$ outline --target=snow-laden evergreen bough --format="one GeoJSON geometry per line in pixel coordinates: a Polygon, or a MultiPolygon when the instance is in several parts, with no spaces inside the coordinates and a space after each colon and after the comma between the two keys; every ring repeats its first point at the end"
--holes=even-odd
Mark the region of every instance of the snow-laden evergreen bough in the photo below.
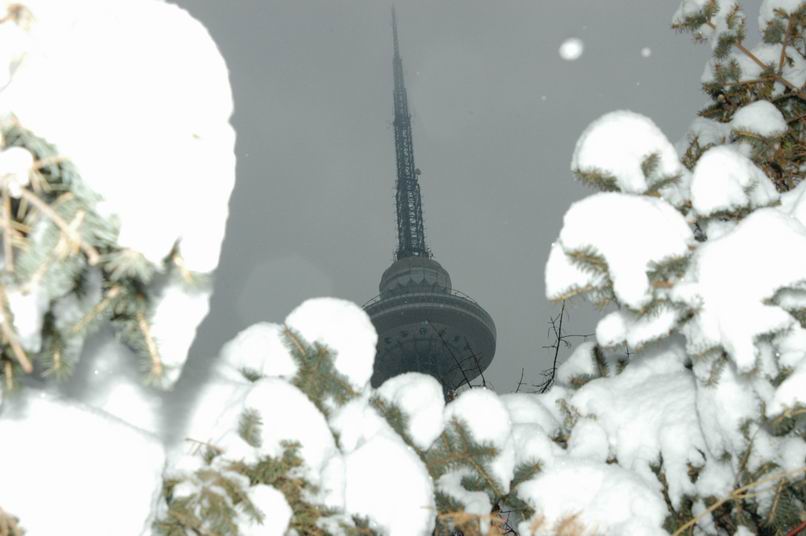
{"type": "Polygon", "coordinates": [[[199,324],[206,314],[211,290],[207,278],[217,264],[226,218],[228,197],[234,183],[234,131],[228,123],[233,104],[224,61],[204,28],[178,7],[153,0],[30,0],[0,3],[0,229],[2,268],[0,284],[0,534],[67,534],[139,534],[148,530],[166,453],[156,436],[142,431],[159,432],[161,392],[176,382],[199,324]]]}
{"type": "Polygon", "coordinates": [[[765,43],[752,48],[745,44],[744,15],[733,0],[685,0],[675,14],[675,26],[711,43],[715,52],[702,80],[713,101],[694,122],[685,140],[674,147],[649,118],[627,111],[609,113],[586,128],[573,154],[573,173],[601,191],[571,206],[546,264],[546,293],[553,301],[582,296],[612,308],[596,326],[596,340],[582,344],[557,371],[555,385],[547,394],[496,394],[484,389],[468,389],[446,405],[436,379],[411,372],[391,379],[375,390],[369,386],[377,337],[365,313],[354,304],[330,298],[308,300],[279,324],[256,323],[227,344],[180,431],[181,444],[166,446],[130,424],[158,432],[148,396],[106,362],[130,358],[101,328],[82,344],[94,326],[108,324],[144,357],[153,373],[154,357],[142,329],[157,330],[160,303],[183,304],[198,315],[177,332],[191,335],[153,337],[164,370],[178,371],[198,321],[206,312],[206,294],[190,283],[214,268],[220,242],[210,251],[204,241],[224,227],[196,232],[175,210],[191,186],[211,195],[197,215],[223,210],[232,172],[229,87],[220,57],[203,29],[176,8],[151,0],[61,3],[42,1],[10,6],[0,37],[7,40],[8,83],[0,94],[6,117],[3,154],[5,221],[4,259],[15,260],[1,288],[7,296],[45,296],[3,305],[4,380],[24,383],[0,415],[0,533],[50,535],[74,527],[83,534],[241,535],[299,534],[609,534],[787,534],[806,523],[806,206],[805,165],[806,4],[797,0],[764,0],[759,13],[765,43]],[[38,379],[55,364],[46,342],[70,335],[80,341],[60,358],[76,370],[65,388],[38,379]],[[155,111],[135,110],[122,125],[109,116],[121,91],[132,89],[160,104],[155,111]],[[77,72],[97,82],[99,94],[40,87],[45,75],[77,72]],[[90,51],[103,55],[131,78],[119,85],[99,75],[90,51]],[[134,51],[126,35],[148,24],[153,42],[134,51]],[[177,84],[159,101],[150,82],[164,75],[177,84]],[[210,91],[180,104],[183,90],[204,81],[210,91]],[[46,266],[35,287],[24,288],[38,265],[46,266]],[[189,61],[196,66],[187,80],[175,67],[189,61]],[[88,395],[69,382],[93,387],[88,395]],[[146,205],[124,203],[130,194],[146,205]],[[93,42],[110,42],[100,53],[93,42]]]}

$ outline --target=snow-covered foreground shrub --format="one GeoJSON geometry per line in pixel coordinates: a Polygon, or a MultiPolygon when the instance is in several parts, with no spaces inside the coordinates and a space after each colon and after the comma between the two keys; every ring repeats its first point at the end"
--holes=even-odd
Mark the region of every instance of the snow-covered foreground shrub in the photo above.
{"type": "MultiPolygon", "coordinates": [[[[457,527],[465,534],[486,534],[509,525],[523,534],[553,534],[579,527],[581,532],[620,535],[663,534],[684,524],[737,487],[754,493],[743,504],[748,513],[744,524],[758,532],[753,515],[769,516],[777,524],[791,523],[802,506],[802,489],[784,484],[784,473],[796,483],[804,464],[806,445],[795,429],[765,432],[751,422],[736,422],[737,410],[752,410],[753,390],[737,391],[736,378],[723,382],[737,408],[722,405],[720,427],[710,420],[714,396],[725,396],[698,381],[682,341],[672,338],[645,346],[628,361],[607,354],[599,343],[583,343],[558,371],[557,384],[548,394],[496,394],[483,389],[467,390],[445,406],[436,380],[414,372],[393,378],[375,390],[367,385],[376,335],[363,310],[332,298],[305,301],[282,325],[256,324],[225,346],[215,380],[206,386],[184,433],[187,444],[170,458],[155,530],[161,534],[194,534],[193,530],[223,534],[396,534],[451,534],[457,527]],[[712,442],[726,439],[738,443],[716,446],[712,442]],[[749,427],[754,441],[744,439],[749,427]],[[766,494],[766,512],[759,509],[766,494]]],[[[703,516],[713,527],[713,517],[703,516]]]]}
{"type": "Polygon", "coordinates": [[[675,16],[675,25],[713,43],[714,57],[703,76],[704,88],[714,101],[693,124],[686,140],[678,146],[679,154],[651,120],[628,111],[610,113],[590,125],[577,143],[571,168],[579,178],[603,191],[574,204],[566,215],[561,233],[552,248],[546,271],[547,296],[556,300],[583,294],[596,303],[617,305],[596,327],[596,342],[582,345],[560,371],[560,379],[573,388],[563,406],[568,410],[569,448],[624,468],[640,478],[665,503],[664,528],[683,531],[695,524],[702,533],[730,534],[743,529],[755,534],[778,534],[801,524],[806,505],[806,316],[806,221],[804,213],[806,161],[804,28],[806,24],[806,2],[764,0],[759,21],[766,43],[751,50],[744,46],[744,14],[733,1],[685,0],[675,16]]]}
{"type": "Polygon", "coordinates": [[[207,278],[217,265],[234,175],[234,131],[228,122],[233,105],[224,61],[204,28],[180,8],[157,0],[27,0],[19,2],[0,1],[0,263],[0,341],[0,534],[17,534],[22,526],[29,535],[76,534],[137,534],[150,532],[150,518],[160,491],[165,455],[160,439],[135,427],[158,433],[160,388],[170,388],[180,374],[197,327],[206,314],[211,290],[207,278]]]}
{"type": "Polygon", "coordinates": [[[216,267],[224,229],[228,196],[234,183],[234,133],[228,122],[233,106],[224,62],[204,28],[178,7],[155,0],[78,1],[30,0],[23,3],[1,3],[0,34],[3,43],[0,70],[5,73],[0,91],[0,170],[3,180],[3,295],[4,337],[13,349],[4,358],[4,384],[11,384],[18,370],[29,374],[35,366],[55,375],[68,375],[77,362],[87,335],[107,320],[125,345],[143,356],[149,379],[169,387],[179,375],[197,326],[205,314],[209,293],[203,277],[216,267]],[[194,203],[181,203],[194,190],[194,203]],[[51,80],[72,80],[76,83],[54,84],[51,80]],[[142,28],[148,28],[149,39],[142,40],[142,28]],[[177,322],[180,310],[186,322],[177,322]]]}
{"type": "MultiPolygon", "coordinates": [[[[542,533],[569,524],[604,528],[614,534],[659,534],[667,510],[662,497],[650,483],[627,468],[607,464],[606,431],[593,421],[585,433],[568,437],[568,388],[558,387],[547,395],[513,394],[499,396],[485,389],[470,389],[445,405],[440,384],[430,376],[411,372],[390,379],[377,389],[368,386],[377,336],[366,314],[354,304],[330,298],[308,300],[290,314],[283,325],[257,324],[242,332],[224,348],[215,379],[206,386],[184,433],[187,444],[171,457],[155,529],[159,534],[282,534],[289,530],[298,534],[452,534],[458,528],[465,534],[483,534],[504,528],[506,517],[499,510],[517,510],[509,521],[521,520],[521,533],[542,533]]],[[[661,369],[680,365],[678,357],[667,352],[659,357],[661,369]]],[[[632,389],[651,399],[653,390],[641,391],[647,373],[639,374],[632,389]]]]}

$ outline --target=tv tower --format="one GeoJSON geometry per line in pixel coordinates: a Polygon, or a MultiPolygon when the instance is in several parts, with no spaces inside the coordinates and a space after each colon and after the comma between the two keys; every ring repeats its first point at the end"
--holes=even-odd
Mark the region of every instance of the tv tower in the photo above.
{"type": "Polygon", "coordinates": [[[378,334],[378,340],[372,385],[377,386],[390,377],[406,372],[415,371],[430,374],[439,380],[446,395],[482,374],[493,359],[496,343],[496,328],[491,316],[477,303],[468,296],[453,289],[448,272],[435,260],[426,244],[418,178],[421,172],[415,166],[411,122],[399,47],[396,14],[392,8],[393,41],[394,107],[394,132],[397,166],[396,197],[397,231],[398,239],[394,262],[382,275],[379,287],[380,294],[364,306],[378,334]]]}

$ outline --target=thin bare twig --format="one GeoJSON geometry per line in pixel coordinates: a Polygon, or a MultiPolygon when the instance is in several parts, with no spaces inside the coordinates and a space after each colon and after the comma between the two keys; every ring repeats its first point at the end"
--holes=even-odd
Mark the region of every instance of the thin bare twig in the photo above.
{"type": "Polygon", "coordinates": [[[521,387],[524,383],[523,381],[525,370],[526,369],[522,368],[521,375],[515,390],[516,393],[519,392],[519,391],[521,387]]]}
{"type": "Polygon", "coordinates": [[[552,366],[541,373],[544,379],[541,383],[534,385],[538,393],[546,393],[554,384],[561,345],[568,347],[572,346],[567,339],[578,337],[585,339],[593,334],[567,334],[563,333],[563,323],[566,312],[566,303],[563,299],[561,306],[561,310],[559,314],[549,320],[549,333],[553,334],[555,343],[542,347],[554,350],[552,362],[552,366]]]}
{"type": "MultiPolygon", "coordinates": [[[[477,354],[475,353],[467,340],[465,348],[470,352],[470,356],[473,359],[482,381],[482,387],[486,388],[488,387],[486,379],[484,375],[483,370],[480,365],[477,354]]],[[[489,387],[492,388],[492,386],[489,387]]]]}
{"type": "MultiPolygon", "coordinates": [[[[429,320],[425,320],[425,322],[434,332],[439,338],[443,344],[443,345],[448,351],[457,366],[461,372],[465,383],[471,388],[475,387],[471,383],[465,372],[464,368],[456,357],[454,353],[449,344],[445,340],[443,336],[429,320]]],[[[450,389],[454,390],[460,386],[461,386],[461,382],[460,385],[450,389]]]]}

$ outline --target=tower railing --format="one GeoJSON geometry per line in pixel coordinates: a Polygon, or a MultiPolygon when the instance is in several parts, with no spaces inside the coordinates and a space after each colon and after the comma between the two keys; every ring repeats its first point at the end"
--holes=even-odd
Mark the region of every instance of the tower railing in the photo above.
{"type": "Polygon", "coordinates": [[[425,295],[437,297],[440,296],[451,296],[463,299],[479,307],[481,307],[478,302],[465,293],[455,289],[448,290],[441,289],[438,293],[404,292],[402,292],[389,295],[378,294],[363,304],[361,307],[365,309],[385,299],[399,298],[405,296],[425,295]]]}

